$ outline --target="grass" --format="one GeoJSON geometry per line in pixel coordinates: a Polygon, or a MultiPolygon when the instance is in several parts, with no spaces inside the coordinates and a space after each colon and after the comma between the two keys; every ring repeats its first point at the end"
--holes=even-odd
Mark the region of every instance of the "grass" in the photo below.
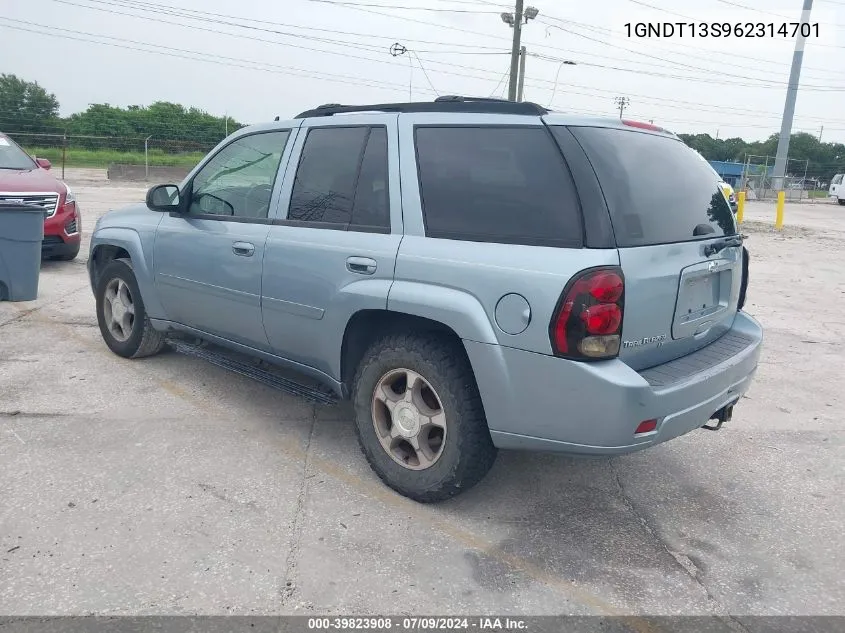
{"type": "MultiPolygon", "coordinates": [[[[143,152],[132,152],[104,149],[95,150],[78,148],[67,148],[65,159],[66,167],[93,167],[106,168],[111,164],[145,165],[145,157],[143,152]]],[[[149,166],[159,166],[193,168],[204,156],[204,152],[167,153],[159,149],[149,150],[149,166]]],[[[61,165],[62,157],[62,148],[38,148],[30,147],[25,149],[30,155],[48,159],[57,167],[61,165]]]]}

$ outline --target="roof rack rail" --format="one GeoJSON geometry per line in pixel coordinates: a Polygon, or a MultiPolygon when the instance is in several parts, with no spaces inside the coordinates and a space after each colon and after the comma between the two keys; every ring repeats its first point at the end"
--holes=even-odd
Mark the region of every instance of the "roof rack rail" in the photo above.
{"type": "Polygon", "coordinates": [[[549,110],[535,103],[527,102],[514,102],[497,98],[469,97],[448,95],[439,97],[432,102],[415,102],[357,105],[325,104],[299,114],[295,118],[299,119],[306,118],[332,116],[336,114],[363,112],[420,113],[424,112],[514,114],[540,116],[547,114],[549,110]]]}

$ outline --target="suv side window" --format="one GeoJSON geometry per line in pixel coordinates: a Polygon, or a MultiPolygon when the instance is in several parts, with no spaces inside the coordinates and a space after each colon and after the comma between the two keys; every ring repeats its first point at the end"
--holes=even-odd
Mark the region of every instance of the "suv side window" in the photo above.
{"type": "Polygon", "coordinates": [[[356,127],[338,127],[314,128],[309,131],[305,141],[294,181],[287,218],[289,221],[327,224],[326,228],[346,228],[350,223],[356,195],[356,185],[370,127],[360,126],[356,127]]]}
{"type": "Polygon", "coordinates": [[[203,166],[193,179],[189,213],[196,215],[209,215],[261,219],[267,219],[272,192],[282,156],[290,134],[288,130],[247,135],[239,138],[223,148],[203,166]]]}
{"type": "Polygon", "coordinates": [[[380,232],[390,232],[390,213],[388,189],[388,161],[387,132],[385,127],[373,127],[370,131],[359,174],[349,230],[380,232]]]}
{"type": "Polygon", "coordinates": [[[418,126],[415,133],[420,190],[426,233],[430,237],[460,240],[531,245],[580,247],[583,243],[580,205],[573,181],[559,149],[549,132],[544,127],[506,126],[450,127],[418,126]]]}

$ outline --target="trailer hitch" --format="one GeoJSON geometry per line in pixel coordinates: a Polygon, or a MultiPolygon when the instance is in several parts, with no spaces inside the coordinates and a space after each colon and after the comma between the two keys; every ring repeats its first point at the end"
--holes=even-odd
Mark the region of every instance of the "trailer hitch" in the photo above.
{"type": "Polygon", "coordinates": [[[730,403],[715,413],[713,416],[702,428],[707,430],[716,431],[720,430],[725,422],[731,421],[735,403],[730,403]],[[714,425],[710,425],[713,420],[717,421],[714,425]]]}

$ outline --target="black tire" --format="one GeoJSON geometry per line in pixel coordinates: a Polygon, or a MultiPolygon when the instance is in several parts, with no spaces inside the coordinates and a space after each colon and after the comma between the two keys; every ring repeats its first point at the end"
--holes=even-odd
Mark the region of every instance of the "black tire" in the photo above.
{"type": "Polygon", "coordinates": [[[497,451],[492,442],[476,381],[465,352],[459,345],[446,338],[436,335],[395,334],[387,336],[375,342],[366,352],[357,370],[354,380],[353,394],[358,440],[362,450],[373,470],[388,486],[407,497],[422,503],[442,501],[474,486],[485,476],[494,463],[497,451]],[[423,470],[411,470],[397,463],[382,446],[374,427],[372,406],[374,391],[383,375],[398,368],[408,369],[421,375],[432,386],[439,397],[447,420],[447,429],[440,456],[431,466],[423,470]]]}
{"type": "Polygon", "coordinates": [[[96,310],[99,329],[105,342],[112,352],[125,358],[141,358],[159,353],[166,345],[164,333],[158,331],[153,328],[146,313],[140,291],[130,261],[126,259],[118,259],[109,263],[99,275],[96,291],[96,310]],[[128,286],[135,312],[130,334],[125,341],[118,340],[109,329],[106,323],[104,311],[104,298],[107,286],[115,279],[120,279],[128,286]]]}
{"type": "Polygon", "coordinates": [[[838,200],[838,204],[844,206],[845,206],[845,199],[840,198],[836,200],[838,200]]]}

